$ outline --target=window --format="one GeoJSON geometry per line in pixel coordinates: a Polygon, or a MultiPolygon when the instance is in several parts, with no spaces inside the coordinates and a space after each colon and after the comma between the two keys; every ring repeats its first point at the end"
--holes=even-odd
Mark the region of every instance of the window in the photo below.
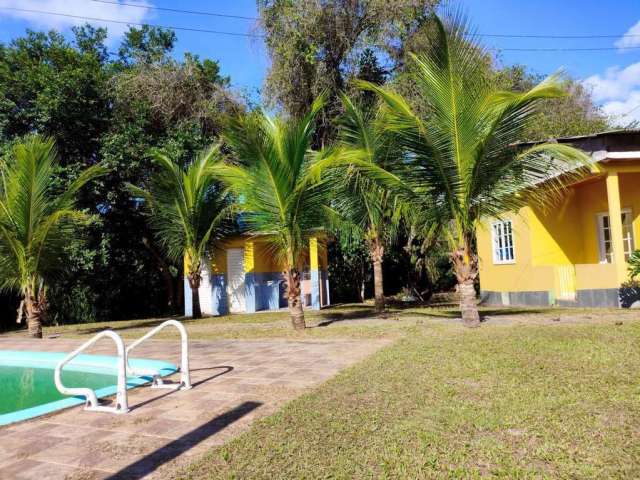
{"type": "Polygon", "coordinates": [[[515,255],[513,237],[512,222],[509,220],[492,223],[493,251],[493,260],[495,264],[500,264],[515,263],[515,255]]]}
{"type": "MultiPolygon", "coordinates": [[[[600,263],[612,263],[613,257],[613,252],[610,219],[608,213],[602,213],[598,215],[598,229],[599,241],[600,263]]],[[[622,215],[623,243],[625,258],[628,262],[629,255],[634,251],[633,220],[631,209],[623,209],[622,215]]]]}

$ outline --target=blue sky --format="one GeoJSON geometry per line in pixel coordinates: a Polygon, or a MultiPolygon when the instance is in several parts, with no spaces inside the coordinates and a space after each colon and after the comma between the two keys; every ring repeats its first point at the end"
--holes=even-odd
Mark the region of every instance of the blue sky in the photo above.
{"type": "MultiPolygon", "coordinates": [[[[623,38],[557,39],[483,38],[487,46],[501,49],[518,48],[541,48],[640,47],[640,0],[461,0],[478,32],[492,34],[579,35],[610,35],[637,34],[623,38]]],[[[618,116],[621,122],[640,118],[640,48],[633,50],[618,49],[595,52],[562,52],[502,51],[500,58],[504,64],[520,63],[528,65],[536,72],[546,74],[562,68],[575,77],[585,81],[607,113],[618,116]]],[[[38,10],[130,22],[142,22],[235,32],[252,32],[256,22],[249,20],[157,11],[89,0],[0,0],[0,7],[38,10]]],[[[189,51],[220,61],[223,73],[230,75],[234,86],[256,97],[269,64],[265,50],[259,39],[182,31],[178,31],[177,55],[189,51]]],[[[0,41],[5,42],[24,33],[25,28],[45,29],[56,28],[68,34],[71,25],[84,22],[78,19],[0,9],[0,41]]],[[[196,10],[250,17],[257,16],[255,0],[214,1],[204,0],[107,0],[115,2],[152,6],[196,10]]],[[[110,44],[115,47],[126,25],[107,24],[111,33],[110,44]]]]}

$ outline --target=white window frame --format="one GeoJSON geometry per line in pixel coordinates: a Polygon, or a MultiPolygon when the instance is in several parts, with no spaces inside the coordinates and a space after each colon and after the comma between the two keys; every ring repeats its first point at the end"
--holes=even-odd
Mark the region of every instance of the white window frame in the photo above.
{"type": "Polygon", "coordinates": [[[492,251],[493,263],[498,265],[511,264],[516,264],[516,251],[515,247],[513,223],[510,219],[491,222],[492,251]],[[504,243],[503,247],[498,245],[498,228],[501,228],[500,235],[501,239],[504,243]],[[498,251],[501,249],[505,255],[503,259],[500,259],[498,251]],[[508,234],[503,232],[508,224],[508,234]],[[507,258],[510,249],[512,258],[507,258]]]}
{"type": "MultiPolygon", "coordinates": [[[[609,217],[609,212],[601,212],[596,215],[596,223],[598,240],[599,254],[599,264],[613,263],[614,259],[613,251],[611,251],[611,262],[607,259],[605,247],[604,230],[604,219],[605,217],[609,219],[609,230],[611,230],[611,225],[609,217]]],[[[625,214],[629,216],[631,222],[628,236],[623,238],[623,244],[625,252],[625,262],[630,254],[635,248],[635,241],[633,225],[633,216],[631,208],[621,208],[621,214],[625,214]]]]}

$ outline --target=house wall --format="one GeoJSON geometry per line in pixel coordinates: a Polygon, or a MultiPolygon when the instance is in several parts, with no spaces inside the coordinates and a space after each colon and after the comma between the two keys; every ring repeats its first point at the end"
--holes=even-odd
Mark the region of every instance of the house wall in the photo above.
{"type": "Polygon", "coordinates": [[[631,208],[634,219],[633,223],[634,227],[634,236],[636,244],[636,249],[640,249],[640,173],[624,173],[620,175],[620,185],[622,204],[622,208],[631,208]]]}
{"type": "MultiPolygon", "coordinates": [[[[484,297],[493,303],[507,303],[522,300],[526,303],[542,304],[546,295],[549,304],[554,303],[559,291],[563,273],[568,271],[575,278],[571,281],[576,289],[578,299],[585,299],[586,304],[598,303],[600,296],[605,307],[614,303],[619,285],[613,265],[599,263],[599,246],[597,224],[597,214],[608,211],[606,185],[604,177],[600,175],[569,188],[563,199],[547,209],[526,207],[517,213],[505,214],[503,218],[512,220],[514,236],[515,264],[493,264],[491,220],[483,221],[477,231],[478,252],[480,260],[480,282],[484,297]]],[[[620,192],[622,208],[632,208],[635,246],[640,249],[640,173],[620,173],[620,192]]]]}
{"type": "MultiPolygon", "coordinates": [[[[228,313],[227,274],[227,249],[236,248],[244,248],[245,292],[245,307],[247,312],[266,310],[276,310],[286,306],[284,295],[283,267],[270,249],[268,243],[263,240],[234,237],[223,242],[212,254],[207,263],[203,272],[203,281],[200,290],[201,307],[204,314],[221,315],[228,313]]],[[[318,308],[329,304],[327,268],[328,264],[326,242],[321,238],[317,243],[317,267],[314,283],[307,279],[302,289],[307,288],[312,295],[312,308],[318,308]],[[318,300],[313,304],[313,298],[318,300]]],[[[190,315],[192,310],[191,301],[191,292],[187,281],[185,278],[185,315],[190,315]]],[[[309,267],[309,256],[307,252],[306,257],[307,270],[309,267]]]]}

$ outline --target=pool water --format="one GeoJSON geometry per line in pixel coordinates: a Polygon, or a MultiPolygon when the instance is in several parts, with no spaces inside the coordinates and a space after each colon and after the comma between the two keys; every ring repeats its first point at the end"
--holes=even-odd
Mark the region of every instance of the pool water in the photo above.
{"type": "MultiPolygon", "coordinates": [[[[51,413],[58,410],[84,404],[86,400],[84,396],[66,396],[59,393],[54,382],[54,372],[56,365],[68,355],[63,352],[45,352],[0,350],[0,426],[51,413]]],[[[87,387],[93,389],[98,398],[103,398],[117,394],[117,358],[113,356],[93,355],[80,354],[64,366],[61,376],[62,382],[66,387],[87,387]]],[[[130,358],[129,363],[134,370],[154,373],[164,377],[177,372],[177,367],[171,363],[150,359],[130,358]]],[[[146,384],[152,379],[148,375],[126,378],[126,388],[132,388],[146,384]]]]}
{"type": "MultiPolygon", "coordinates": [[[[53,370],[48,368],[37,368],[14,366],[0,366],[0,415],[66,398],[68,397],[62,394],[55,388],[53,370]]],[[[96,390],[117,384],[117,377],[114,375],[62,370],[62,383],[68,387],[86,387],[96,390]]]]}

